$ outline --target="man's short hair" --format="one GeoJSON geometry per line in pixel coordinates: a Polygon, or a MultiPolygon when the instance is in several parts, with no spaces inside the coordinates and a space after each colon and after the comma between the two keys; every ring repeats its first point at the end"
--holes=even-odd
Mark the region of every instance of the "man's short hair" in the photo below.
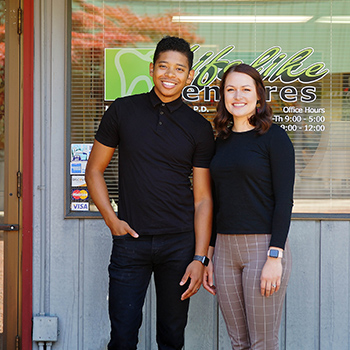
{"type": "Polygon", "coordinates": [[[166,36],[158,42],[157,46],[155,50],[153,61],[153,64],[155,64],[159,56],[162,52],[169,51],[176,51],[182,53],[187,57],[189,65],[189,69],[191,70],[193,63],[193,52],[191,51],[190,44],[185,40],[181,38],[177,37],[170,36],[166,36]]]}

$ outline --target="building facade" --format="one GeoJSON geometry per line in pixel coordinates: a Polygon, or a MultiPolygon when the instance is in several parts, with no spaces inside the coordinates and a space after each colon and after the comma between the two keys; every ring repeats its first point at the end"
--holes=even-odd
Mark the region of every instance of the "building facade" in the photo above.
{"type": "MultiPolygon", "coordinates": [[[[109,337],[107,270],[111,248],[111,236],[90,198],[84,183],[84,170],[95,131],[106,107],[119,96],[146,91],[152,86],[146,72],[156,43],[165,35],[180,35],[190,42],[195,54],[195,79],[183,92],[184,101],[212,121],[218,97],[217,87],[224,67],[242,62],[254,65],[263,76],[274,112],[274,121],[288,132],[296,151],[296,170],[295,203],[289,237],[293,256],[293,268],[285,303],[280,335],[280,348],[286,350],[349,349],[350,305],[350,91],[350,52],[348,34],[350,30],[350,4],[348,0],[280,1],[199,1],[35,0],[12,1],[2,0],[1,4],[0,51],[0,186],[1,237],[0,296],[0,349],[38,349],[105,350],[109,337]]],[[[226,350],[230,348],[227,332],[215,298],[202,289],[191,299],[185,346],[187,350],[226,350]]],[[[139,349],[155,350],[155,291],[151,283],[144,308],[144,319],[140,334],[139,349]]],[[[118,201],[117,156],[106,172],[106,180],[116,213],[118,201]]]]}

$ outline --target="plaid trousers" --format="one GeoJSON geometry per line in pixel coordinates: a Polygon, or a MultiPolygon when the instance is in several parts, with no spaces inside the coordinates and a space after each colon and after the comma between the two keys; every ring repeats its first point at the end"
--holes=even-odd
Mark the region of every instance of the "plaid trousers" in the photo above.
{"type": "Polygon", "coordinates": [[[289,245],[287,240],[282,261],[283,270],[280,290],[269,297],[262,296],[260,290],[260,278],[262,269],[267,259],[267,252],[271,236],[266,234],[249,234],[245,235],[225,234],[218,234],[217,237],[214,258],[214,271],[218,302],[224,318],[233,349],[238,350],[279,350],[278,336],[286,290],[291,271],[292,260],[289,245]]]}

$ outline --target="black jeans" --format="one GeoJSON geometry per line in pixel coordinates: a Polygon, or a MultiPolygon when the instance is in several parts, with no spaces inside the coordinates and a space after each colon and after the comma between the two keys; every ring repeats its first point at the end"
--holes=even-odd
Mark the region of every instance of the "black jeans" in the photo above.
{"type": "Polygon", "coordinates": [[[181,234],[142,236],[136,239],[129,235],[113,237],[113,246],[109,268],[110,283],[109,288],[109,312],[111,324],[111,339],[108,346],[108,350],[137,350],[138,332],[142,322],[142,308],[152,272],[154,273],[157,301],[157,341],[159,350],[180,350],[184,344],[184,331],[187,321],[189,299],[181,301],[181,295],[188,288],[188,283],[184,286],[178,285],[188,265],[193,259],[195,241],[194,233],[181,233],[181,234]]]}

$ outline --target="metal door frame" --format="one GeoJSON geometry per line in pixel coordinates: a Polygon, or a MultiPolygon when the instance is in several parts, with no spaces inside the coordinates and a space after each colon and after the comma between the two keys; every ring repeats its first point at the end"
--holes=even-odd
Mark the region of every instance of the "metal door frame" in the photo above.
{"type": "Polygon", "coordinates": [[[5,349],[20,349],[21,327],[21,224],[21,201],[22,171],[21,167],[22,113],[23,109],[22,94],[22,57],[21,48],[22,44],[21,33],[21,0],[15,1],[6,0],[5,49],[5,160],[4,189],[4,222],[5,226],[4,235],[4,335],[3,341],[5,349]]]}
{"type": "Polygon", "coordinates": [[[7,328],[3,346],[8,350],[17,349],[32,350],[31,330],[32,326],[32,283],[33,205],[33,77],[34,55],[34,0],[6,0],[7,9],[6,28],[6,76],[5,115],[6,121],[5,158],[9,164],[5,170],[5,196],[4,200],[7,211],[4,218],[5,229],[4,233],[6,248],[12,254],[7,254],[4,275],[6,274],[6,288],[4,292],[4,299],[8,300],[4,306],[4,324],[7,328]]]}

